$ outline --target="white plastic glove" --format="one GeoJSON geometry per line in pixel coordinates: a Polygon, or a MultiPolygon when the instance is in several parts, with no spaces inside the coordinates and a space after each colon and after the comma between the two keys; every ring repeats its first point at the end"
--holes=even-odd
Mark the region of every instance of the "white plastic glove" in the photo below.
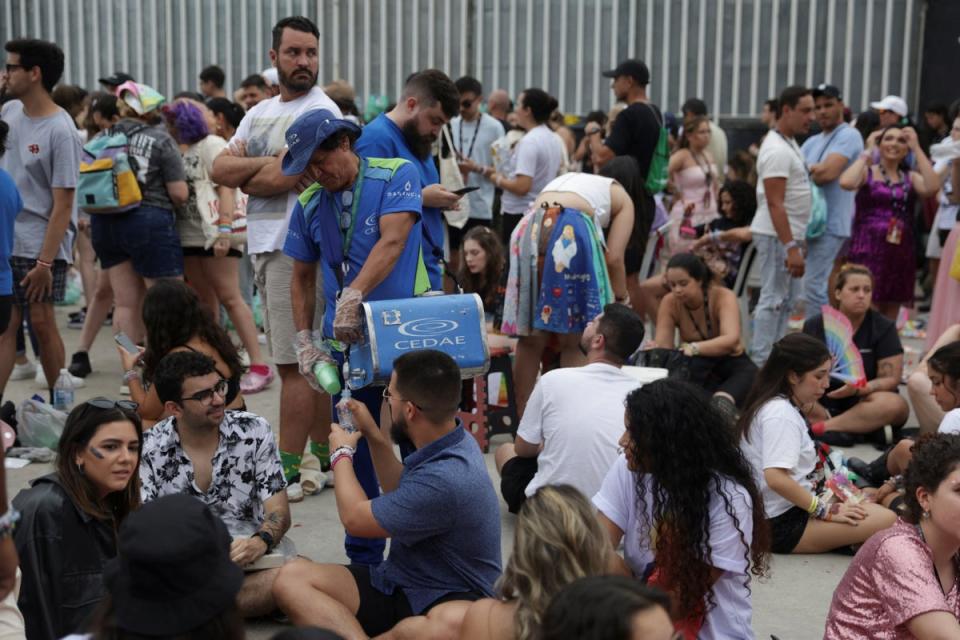
{"type": "Polygon", "coordinates": [[[337,366],[336,362],[329,353],[322,345],[322,332],[317,330],[302,330],[297,332],[294,344],[300,373],[305,377],[312,388],[317,391],[324,392],[314,373],[314,368],[318,363],[325,362],[337,366]]]}

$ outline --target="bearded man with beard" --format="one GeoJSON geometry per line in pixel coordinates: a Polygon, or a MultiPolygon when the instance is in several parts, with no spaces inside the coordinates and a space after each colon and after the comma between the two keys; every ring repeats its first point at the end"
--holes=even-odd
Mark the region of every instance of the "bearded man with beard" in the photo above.
{"type": "Polygon", "coordinates": [[[587,496],[593,496],[599,491],[605,476],[619,454],[619,440],[624,431],[624,402],[628,393],[640,386],[638,380],[621,370],[627,360],[641,345],[644,335],[643,321],[631,308],[619,303],[605,305],[603,312],[588,324],[581,337],[580,348],[588,360],[585,366],[555,369],[544,374],[536,384],[520,422],[514,444],[502,444],[495,453],[496,466],[501,476],[501,493],[511,513],[517,513],[527,497],[532,496],[541,486],[569,484],[587,496]]]}
{"type": "Polygon", "coordinates": [[[461,197],[439,185],[439,173],[432,156],[432,149],[443,127],[459,112],[459,93],[453,81],[444,73],[435,69],[428,69],[414,74],[408,78],[395,108],[385,114],[381,114],[365,127],[356,145],[356,151],[360,156],[383,158],[402,158],[414,164],[419,173],[423,199],[422,220],[416,224],[422,226],[423,256],[428,271],[432,290],[439,291],[443,290],[443,267],[444,224],[441,211],[457,208],[461,197]]]}
{"type": "Polygon", "coordinates": [[[461,396],[460,371],[452,357],[436,350],[410,351],[395,360],[391,379],[383,394],[391,424],[391,440],[378,427],[363,402],[348,400],[358,431],[350,434],[334,423],[331,438],[337,508],[342,523],[350,535],[392,538],[388,559],[374,566],[319,564],[301,559],[285,565],[273,586],[277,603],[295,625],[328,628],[346,638],[371,637],[393,631],[386,637],[455,638],[470,602],[490,596],[501,571],[499,506],[479,447],[455,416],[461,396]],[[369,500],[354,473],[353,456],[361,436],[367,439],[384,494],[369,500]],[[408,439],[417,449],[401,463],[394,455],[393,443],[408,439]]]}
{"type": "MultiPolygon", "coordinates": [[[[308,435],[312,438],[311,451],[324,463],[331,414],[329,396],[312,392],[309,383],[300,373],[294,344],[296,335],[290,290],[294,261],[282,252],[291,213],[297,203],[298,193],[314,181],[311,174],[283,175],[282,164],[286,144],[285,133],[298,116],[310,110],[327,109],[337,118],[343,117],[340,110],[317,84],[319,43],[317,27],[304,16],[282,18],[273,29],[273,42],[269,55],[278,73],[280,94],[257,104],[247,112],[226,149],[217,157],[213,165],[212,180],[220,186],[239,188],[247,194],[248,253],[254,258],[255,278],[265,315],[266,339],[281,380],[279,446],[289,500],[302,501],[304,493],[299,481],[299,469],[308,435]]],[[[319,326],[325,308],[320,299],[315,310],[315,326],[319,326]]],[[[258,371],[255,364],[250,373],[270,377],[269,369],[258,371]]]]}

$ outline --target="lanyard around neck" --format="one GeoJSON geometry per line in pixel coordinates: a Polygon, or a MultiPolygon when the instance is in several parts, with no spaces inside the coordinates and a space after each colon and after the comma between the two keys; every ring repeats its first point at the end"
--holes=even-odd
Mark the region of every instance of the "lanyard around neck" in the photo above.
{"type": "MultiPolygon", "coordinates": [[[[476,125],[467,154],[463,157],[468,159],[472,158],[472,155],[479,131],[482,117],[481,113],[477,120],[476,125]]],[[[463,124],[464,120],[462,117],[459,123],[458,140],[458,145],[461,147],[460,150],[454,149],[454,150],[462,155],[463,142],[463,124]]]]}
{"type": "Polygon", "coordinates": [[[353,198],[351,205],[351,219],[348,229],[343,229],[338,219],[338,225],[341,234],[343,255],[342,258],[342,270],[345,274],[348,262],[348,256],[357,221],[357,212],[362,192],[364,177],[366,170],[366,158],[360,159],[358,176],[352,192],[353,198]]]}

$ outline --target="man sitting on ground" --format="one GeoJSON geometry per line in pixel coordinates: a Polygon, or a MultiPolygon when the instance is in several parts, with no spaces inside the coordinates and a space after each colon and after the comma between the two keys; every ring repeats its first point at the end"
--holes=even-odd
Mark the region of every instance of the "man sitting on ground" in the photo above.
{"type": "MultiPolygon", "coordinates": [[[[218,373],[213,359],[199,352],[174,352],[161,359],[155,374],[155,385],[168,417],[145,432],[140,469],[143,502],[148,502],[162,496],[176,494],[192,495],[208,505],[212,512],[223,520],[234,539],[230,550],[231,560],[242,567],[250,566],[279,545],[291,522],[282,467],[270,424],[261,417],[245,411],[225,411],[226,381],[218,373]]],[[[271,588],[279,570],[275,568],[247,573],[237,600],[237,609],[246,617],[264,616],[275,609],[271,588]]],[[[296,555],[291,542],[284,541],[284,556],[296,555]]]]}
{"type": "Polygon", "coordinates": [[[543,375],[532,392],[518,429],[514,444],[501,444],[496,453],[496,464],[501,477],[501,493],[511,513],[517,513],[525,500],[544,485],[570,484],[589,497],[599,490],[606,473],[618,455],[619,440],[624,430],[624,401],[628,393],[639,386],[637,379],[620,370],[626,361],[641,345],[644,335],[642,319],[628,307],[620,304],[607,304],[604,312],[587,325],[581,338],[580,347],[589,363],[581,367],[555,369],[543,375]]]}
{"type": "Polygon", "coordinates": [[[390,383],[383,393],[391,425],[389,438],[379,430],[364,404],[353,400],[347,402],[359,431],[349,434],[334,423],[330,439],[338,514],[349,535],[392,539],[388,558],[377,566],[318,564],[300,559],[284,567],[273,586],[277,604],[297,626],[311,625],[328,628],[351,640],[390,632],[387,637],[456,637],[469,602],[490,596],[501,571],[499,507],[478,445],[455,418],[461,394],[460,372],[453,358],[438,351],[422,350],[404,354],[394,362],[390,383]],[[366,437],[384,494],[368,500],[353,470],[353,455],[360,436],[366,437]],[[401,463],[394,454],[393,443],[410,440],[417,449],[401,463]]]}

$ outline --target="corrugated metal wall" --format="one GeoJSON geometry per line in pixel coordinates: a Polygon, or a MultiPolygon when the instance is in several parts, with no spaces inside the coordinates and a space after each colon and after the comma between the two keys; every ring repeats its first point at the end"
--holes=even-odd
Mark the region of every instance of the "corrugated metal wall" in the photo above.
{"type": "Polygon", "coordinates": [[[0,0],[0,35],[4,40],[25,35],[58,41],[68,54],[65,81],[93,88],[97,78],[120,68],[169,95],[196,86],[200,68],[215,62],[226,69],[230,89],[248,74],[269,66],[270,28],[282,16],[303,13],[315,21],[321,31],[320,82],[342,77],[354,84],[361,99],[372,94],[395,96],[408,72],[433,65],[456,77],[467,73],[478,77],[487,89],[504,86],[514,96],[527,86],[539,86],[558,96],[562,110],[577,113],[611,106],[609,82],[599,74],[623,57],[642,57],[652,69],[651,99],[669,110],[676,110],[686,97],[702,96],[719,115],[753,115],[765,99],[787,84],[829,82],[840,86],[854,111],[886,93],[900,93],[912,103],[917,90],[923,0],[25,0],[0,0]]]}

